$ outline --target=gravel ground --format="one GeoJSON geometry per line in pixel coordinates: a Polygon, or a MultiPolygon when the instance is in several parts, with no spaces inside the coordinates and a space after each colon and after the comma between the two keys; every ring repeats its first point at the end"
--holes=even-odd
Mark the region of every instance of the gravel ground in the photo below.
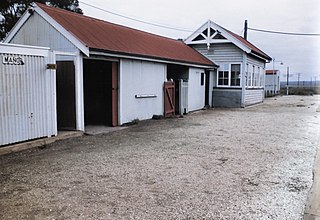
{"type": "Polygon", "coordinates": [[[263,104],[243,109],[218,109],[195,112],[183,118],[144,121],[127,129],[112,133],[94,136],[85,136],[58,142],[41,149],[35,149],[0,157],[0,219],[282,219],[302,219],[304,208],[312,182],[312,170],[315,154],[319,146],[320,126],[320,96],[286,96],[268,99],[263,104]]]}

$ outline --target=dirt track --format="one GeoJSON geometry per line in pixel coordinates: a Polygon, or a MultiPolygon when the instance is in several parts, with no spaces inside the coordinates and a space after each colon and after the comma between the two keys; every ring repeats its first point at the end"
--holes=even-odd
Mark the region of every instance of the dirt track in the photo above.
{"type": "Polygon", "coordinates": [[[220,109],[201,111],[180,119],[156,120],[144,121],[127,129],[109,134],[71,139],[52,144],[43,149],[36,149],[0,157],[0,219],[301,219],[309,190],[312,184],[312,168],[316,151],[319,146],[320,116],[320,96],[291,96],[267,99],[264,104],[244,109],[220,109]]]}

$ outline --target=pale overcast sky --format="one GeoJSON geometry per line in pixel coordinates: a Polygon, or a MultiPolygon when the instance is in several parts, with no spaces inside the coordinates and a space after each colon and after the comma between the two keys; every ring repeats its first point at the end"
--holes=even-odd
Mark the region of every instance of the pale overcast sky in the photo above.
{"type": "MultiPolygon", "coordinates": [[[[194,31],[209,19],[218,24],[240,35],[243,35],[244,20],[248,20],[249,27],[254,28],[288,32],[309,33],[320,33],[320,0],[270,0],[266,1],[252,0],[225,0],[221,1],[215,0],[199,0],[195,1],[167,0],[82,0],[86,3],[120,14],[149,22],[155,23],[188,30],[194,31]]],[[[315,77],[320,81],[320,36],[313,37],[278,35],[249,31],[248,34],[248,40],[252,43],[277,60],[283,61],[284,65],[280,66],[280,62],[275,63],[276,68],[281,70],[282,75],[286,74],[286,67],[290,66],[290,73],[293,73],[292,80],[297,80],[297,73],[301,73],[302,80],[309,80],[315,77]]],[[[103,12],[82,4],[80,0],[80,6],[83,10],[85,15],[98,18],[104,20],[172,38],[186,38],[192,33],[151,26],[103,12]]],[[[268,64],[267,68],[272,69],[272,64],[268,64]]],[[[284,75],[281,79],[285,79],[284,75]]]]}

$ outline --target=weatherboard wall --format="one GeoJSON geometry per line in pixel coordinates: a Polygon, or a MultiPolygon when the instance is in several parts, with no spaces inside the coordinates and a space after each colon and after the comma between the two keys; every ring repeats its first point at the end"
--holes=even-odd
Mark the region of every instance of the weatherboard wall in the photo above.
{"type": "Polygon", "coordinates": [[[245,92],[245,101],[244,99],[245,106],[247,106],[263,102],[264,98],[264,89],[262,88],[258,89],[246,89],[245,92]]]}
{"type": "Polygon", "coordinates": [[[119,123],[122,124],[130,122],[136,119],[143,120],[152,118],[153,115],[163,115],[164,109],[163,105],[164,101],[163,93],[163,85],[166,80],[166,64],[128,59],[121,59],[120,63],[119,84],[119,123]]]}
{"type": "Polygon", "coordinates": [[[242,62],[243,60],[243,51],[236,46],[230,43],[221,43],[217,44],[211,44],[209,50],[206,44],[202,44],[190,45],[188,46],[191,46],[205,56],[217,64],[219,64],[219,62],[242,62]]]}

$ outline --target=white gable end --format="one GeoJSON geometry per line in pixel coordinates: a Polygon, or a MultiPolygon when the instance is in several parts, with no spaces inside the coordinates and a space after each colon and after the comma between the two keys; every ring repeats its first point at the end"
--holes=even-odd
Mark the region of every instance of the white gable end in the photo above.
{"type": "Polygon", "coordinates": [[[251,50],[250,48],[249,48],[237,39],[230,34],[230,33],[220,26],[210,20],[209,20],[204,24],[186,39],[185,38],[185,43],[189,45],[198,44],[206,44],[209,50],[211,44],[224,43],[232,43],[244,51],[250,54],[251,50]]]}
{"type": "Polygon", "coordinates": [[[31,14],[27,11],[14,27],[10,33],[9,33],[4,42],[9,43],[23,44],[27,45],[49,47],[53,50],[59,51],[70,52],[76,52],[79,50],[88,56],[89,56],[89,48],[87,47],[59,24],[35,4],[34,8],[34,12],[31,14]]]}

